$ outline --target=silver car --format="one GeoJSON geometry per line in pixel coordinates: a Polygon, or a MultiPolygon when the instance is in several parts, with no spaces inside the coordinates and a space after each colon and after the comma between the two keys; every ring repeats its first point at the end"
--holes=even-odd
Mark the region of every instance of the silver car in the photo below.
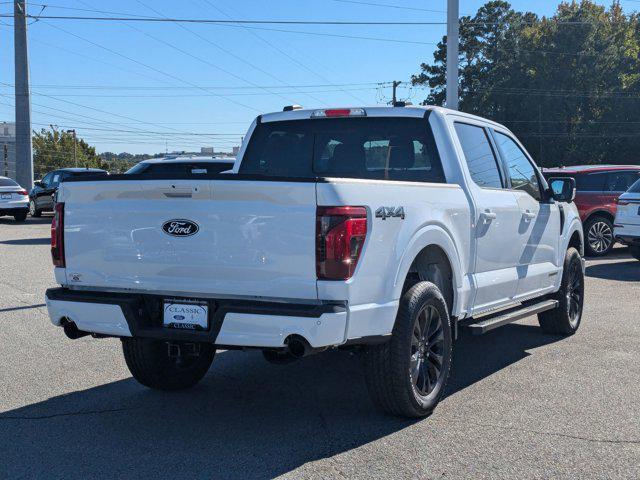
{"type": "Polygon", "coordinates": [[[12,179],[0,176],[0,216],[13,216],[16,221],[20,222],[25,221],[29,208],[29,199],[28,192],[12,179]]]}

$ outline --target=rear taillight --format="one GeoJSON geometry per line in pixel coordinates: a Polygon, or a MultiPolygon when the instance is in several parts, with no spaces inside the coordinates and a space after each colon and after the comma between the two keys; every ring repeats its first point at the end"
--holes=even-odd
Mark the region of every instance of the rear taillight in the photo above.
{"type": "Polygon", "coordinates": [[[64,237],[64,203],[56,203],[54,213],[54,217],[51,226],[51,253],[54,266],[64,268],[65,266],[64,237]]]}
{"type": "Polygon", "coordinates": [[[22,191],[15,192],[19,195],[27,196],[28,194],[29,193],[25,190],[20,190],[22,191]]]}
{"type": "Polygon", "coordinates": [[[615,201],[616,204],[622,206],[630,205],[628,204],[631,202],[624,200],[623,200],[619,198],[618,197],[615,201]]]}
{"type": "Polygon", "coordinates": [[[353,276],[365,242],[367,231],[367,210],[363,207],[338,206],[334,207],[317,207],[316,245],[316,270],[318,279],[333,280],[346,280],[353,276]]]}

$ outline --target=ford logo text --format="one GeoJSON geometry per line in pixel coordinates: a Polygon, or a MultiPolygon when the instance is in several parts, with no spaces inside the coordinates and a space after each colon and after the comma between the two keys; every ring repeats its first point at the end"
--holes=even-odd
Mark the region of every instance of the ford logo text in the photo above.
{"type": "Polygon", "coordinates": [[[167,234],[172,236],[183,237],[195,235],[199,230],[199,226],[194,222],[189,220],[183,219],[174,219],[165,222],[162,226],[162,230],[167,234]]]}

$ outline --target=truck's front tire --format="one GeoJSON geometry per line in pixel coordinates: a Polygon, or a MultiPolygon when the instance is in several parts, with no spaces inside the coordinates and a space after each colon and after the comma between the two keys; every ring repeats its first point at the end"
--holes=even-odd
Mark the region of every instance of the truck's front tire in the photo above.
{"type": "MultiPolygon", "coordinates": [[[[206,374],[213,360],[215,353],[215,347],[210,344],[189,344],[189,353],[184,352],[180,355],[170,355],[168,342],[139,338],[122,338],[123,351],[126,363],[132,375],[139,383],[153,389],[164,390],[178,390],[185,389],[195,386],[206,374]]],[[[180,345],[174,346],[175,351],[180,352],[180,345]]]]}
{"type": "Polygon", "coordinates": [[[566,253],[565,257],[560,289],[552,298],[558,300],[558,307],[538,314],[539,324],[545,332],[554,334],[571,335],[576,332],[580,324],[582,314],[584,298],[584,274],[582,266],[582,260],[578,251],[574,248],[569,248],[566,253]]]}
{"type": "Polygon", "coordinates": [[[387,343],[370,347],[366,353],[365,366],[365,376],[368,389],[374,403],[383,410],[394,415],[417,418],[429,415],[443,396],[451,367],[452,336],[449,313],[444,298],[436,286],[429,282],[420,282],[408,290],[401,299],[396,321],[391,338],[387,343]]]}

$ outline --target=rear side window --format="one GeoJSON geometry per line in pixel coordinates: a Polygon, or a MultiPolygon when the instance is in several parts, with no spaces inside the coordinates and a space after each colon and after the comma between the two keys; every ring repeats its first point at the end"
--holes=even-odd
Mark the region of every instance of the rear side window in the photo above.
{"type": "Polygon", "coordinates": [[[426,119],[408,118],[341,118],[337,119],[319,119],[263,123],[257,126],[248,145],[239,170],[240,174],[311,178],[320,176],[444,183],[445,179],[433,135],[426,119]]]}
{"type": "Polygon", "coordinates": [[[604,191],[606,178],[606,173],[592,173],[590,174],[579,174],[575,176],[576,180],[576,187],[577,191],[597,191],[599,192],[604,191]]]}
{"type": "Polygon", "coordinates": [[[606,191],[613,192],[623,192],[627,191],[630,186],[639,178],[638,172],[634,171],[619,171],[617,172],[610,172],[607,176],[606,191]]]}
{"type": "Polygon", "coordinates": [[[18,186],[18,184],[11,179],[7,178],[0,178],[0,187],[11,187],[18,186]]]}
{"type": "Polygon", "coordinates": [[[502,188],[503,186],[496,158],[485,130],[484,128],[478,126],[456,122],[455,128],[463,150],[469,171],[474,182],[479,186],[485,188],[502,188]]]}
{"type": "Polygon", "coordinates": [[[628,192],[635,193],[640,193],[640,180],[637,180],[628,190],[628,192]]]}

